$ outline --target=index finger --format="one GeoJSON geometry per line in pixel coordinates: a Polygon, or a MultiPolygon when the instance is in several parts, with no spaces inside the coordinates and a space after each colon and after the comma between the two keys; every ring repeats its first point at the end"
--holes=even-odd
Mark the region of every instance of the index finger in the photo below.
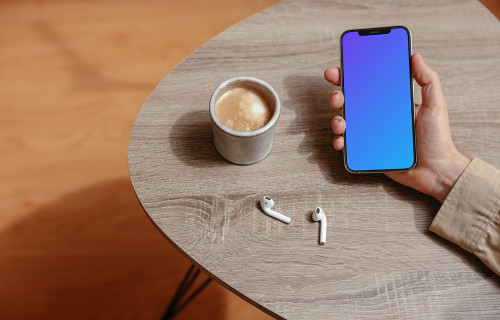
{"type": "Polygon", "coordinates": [[[341,75],[340,68],[336,67],[331,67],[333,68],[329,68],[324,72],[324,76],[327,81],[337,86],[341,86],[341,75]]]}

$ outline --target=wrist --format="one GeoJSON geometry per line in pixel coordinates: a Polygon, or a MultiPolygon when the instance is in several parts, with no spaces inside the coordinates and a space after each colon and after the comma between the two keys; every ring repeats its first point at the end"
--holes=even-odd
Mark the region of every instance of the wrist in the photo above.
{"type": "Polygon", "coordinates": [[[443,167],[439,171],[435,173],[436,177],[435,185],[431,195],[442,203],[443,203],[465,169],[468,165],[470,163],[471,159],[462,154],[457,150],[455,155],[451,157],[443,167]]]}

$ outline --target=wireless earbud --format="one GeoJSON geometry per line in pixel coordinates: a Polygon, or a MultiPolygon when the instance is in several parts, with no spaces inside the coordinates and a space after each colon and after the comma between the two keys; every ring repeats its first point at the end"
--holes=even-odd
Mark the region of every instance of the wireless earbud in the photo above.
{"type": "Polygon", "coordinates": [[[271,209],[274,205],[274,201],[269,196],[265,196],[261,199],[260,203],[263,210],[266,214],[272,217],[288,224],[291,222],[291,218],[290,218],[272,210],[271,209]]]}
{"type": "Polygon", "coordinates": [[[322,244],[322,245],[326,243],[326,233],[327,223],[326,216],[323,211],[320,207],[316,207],[314,211],[313,212],[312,217],[314,221],[320,221],[321,226],[320,227],[320,244],[322,244]]]}

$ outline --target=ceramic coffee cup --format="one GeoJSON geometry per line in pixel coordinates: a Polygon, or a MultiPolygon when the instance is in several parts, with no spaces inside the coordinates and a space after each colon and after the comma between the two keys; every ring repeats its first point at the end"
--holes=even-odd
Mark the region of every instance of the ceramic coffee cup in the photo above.
{"type": "Polygon", "coordinates": [[[215,90],[212,95],[210,101],[209,108],[211,119],[213,135],[213,141],[216,149],[222,157],[235,164],[242,165],[247,165],[255,163],[265,158],[270,152],[272,147],[275,128],[280,112],[280,100],[275,90],[267,83],[259,79],[251,77],[235,77],[222,82],[215,90]],[[220,97],[233,88],[245,88],[258,93],[267,103],[273,113],[269,121],[262,127],[253,131],[244,132],[231,129],[223,124],[216,116],[215,107],[216,103],[220,97]]]}

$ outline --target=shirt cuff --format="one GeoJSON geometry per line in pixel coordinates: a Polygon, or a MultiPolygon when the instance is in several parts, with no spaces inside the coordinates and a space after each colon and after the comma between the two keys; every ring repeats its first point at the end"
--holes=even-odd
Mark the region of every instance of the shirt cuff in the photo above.
{"type": "Polygon", "coordinates": [[[498,213],[500,205],[500,171],[479,159],[473,159],[461,175],[442,205],[430,227],[431,231],[447,239],[468,251],[474,253],[481,239],[487,236],[492,221],[498,213]]]}

